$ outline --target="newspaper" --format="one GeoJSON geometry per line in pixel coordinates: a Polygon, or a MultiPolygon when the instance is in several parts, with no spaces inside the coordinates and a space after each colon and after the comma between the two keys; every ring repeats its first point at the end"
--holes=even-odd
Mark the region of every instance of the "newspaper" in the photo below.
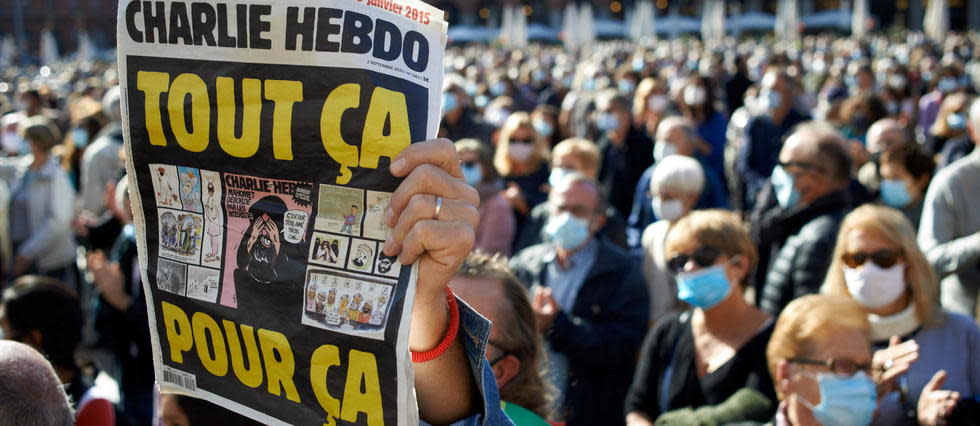
{"type": "Polygon", "coordinates": [[[321,424],[404,425],[418,423],[407,338],[418,267],[384,255],[381,249],[390,232],[382,220],[391,194],[400,183],[387,170],[392,159],[411,143],[435,137],[438,128],[447,26],[441,11],[418,0],[319,0],[123,1],[118,6],[118,50],[127,160],[157,380],[163,391],[200,397],[267,424],[321,424]]]}

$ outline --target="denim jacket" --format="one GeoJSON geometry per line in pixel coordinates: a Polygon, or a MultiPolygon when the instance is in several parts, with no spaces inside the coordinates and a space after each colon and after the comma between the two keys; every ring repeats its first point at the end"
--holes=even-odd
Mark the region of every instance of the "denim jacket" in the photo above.
{"type": "MultiPolygon", "coordinates": [[[[481,412],[451,424],[451,426],[513,426],[513,423],[502,411],[494,377],[489,365],[485,358],[485,347],[489,338],[491,323],[466,304],[461,299],[457,298],[460,315],[460,329],[457,337],[460,341],[466,354],[477,386],[481,394],[482,407],[481,412]]],[[[430,424],[420,420],[420,424],[428,426],[430,424]]]]}

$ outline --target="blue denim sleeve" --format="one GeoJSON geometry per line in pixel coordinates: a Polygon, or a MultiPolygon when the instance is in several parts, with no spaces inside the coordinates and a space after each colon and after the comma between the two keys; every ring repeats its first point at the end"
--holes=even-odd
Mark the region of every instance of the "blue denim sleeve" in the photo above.
{"type": "MultiPolygon", "coordinates": [[[[485,358],[485,347],[489,338],[491,323],[457,297],[460,314],[460,329],[457,337],[463,346],[476,384],[480,391],[482,404],[481,412],[451,424],[451,426],[513,426],[513,422],[503,413],[495,380],[491,369],[485,358]]],[[[421,425],[430,426],[427,422],[419,420],[421,425]]]]}

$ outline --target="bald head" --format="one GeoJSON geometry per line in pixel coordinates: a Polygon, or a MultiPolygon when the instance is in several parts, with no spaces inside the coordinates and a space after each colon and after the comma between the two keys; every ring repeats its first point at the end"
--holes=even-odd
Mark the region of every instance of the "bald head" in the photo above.
{"type": "Polygon", "coordinates": [[[67,396],[51,364],[38,352],[27,345],[3,339],[0,343],[0,425],[48,426],[71,426],[73,422],[73,412],[67,396]]]}
{"type": "Polygon", "coordinates": [[[866,136],[868,152],[873,153],[880,153],[886,151],[895,146],[899,145],[905,141],[905,130],[899,121],[892,118],[886,118],[878,121],[869,127],[866,136]]]}

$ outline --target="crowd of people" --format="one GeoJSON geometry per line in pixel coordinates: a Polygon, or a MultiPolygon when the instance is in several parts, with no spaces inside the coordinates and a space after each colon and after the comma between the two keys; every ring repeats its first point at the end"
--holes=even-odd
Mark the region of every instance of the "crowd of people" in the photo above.
{"type": "MultiPolygon", "coordinates": [[[[952,34],[941,44],[911,33],[858,40],[827,35],[807,36],[799,44],[769,39],[741,39],[708,46],[692,38],[647,43],[604,42],[575,51],[539,43],[518,51],[486,46],[449,46],[439,136],[454,141],[460,180],[476,190],[480,220],[473,231],[473,251],[451,282],[456,296],[493,323],[484,351],[505,412],[516,425],[774,424],[778,425],[975,424],[980,417],[980,208],[973,190],[980,188],[980,78],[980,34],[952,34]]],[[[113,64],[68,64],[54,69],[10,68],[0,71],[0,206],[3,287],[0,315],[3,337],[24,343],[47,356],[54,373],[36,372],[38,379],[64,383],[78,424],[207,424],[215,407],[186,397],[154,397],[148,325],[124,168],[119,89],[113,64]],[[97,381],[104,375],[118,383],[118,398],[97,381]]],[[[36,362],[23,346],[0,346],[24,363],[36,362]]]]}

